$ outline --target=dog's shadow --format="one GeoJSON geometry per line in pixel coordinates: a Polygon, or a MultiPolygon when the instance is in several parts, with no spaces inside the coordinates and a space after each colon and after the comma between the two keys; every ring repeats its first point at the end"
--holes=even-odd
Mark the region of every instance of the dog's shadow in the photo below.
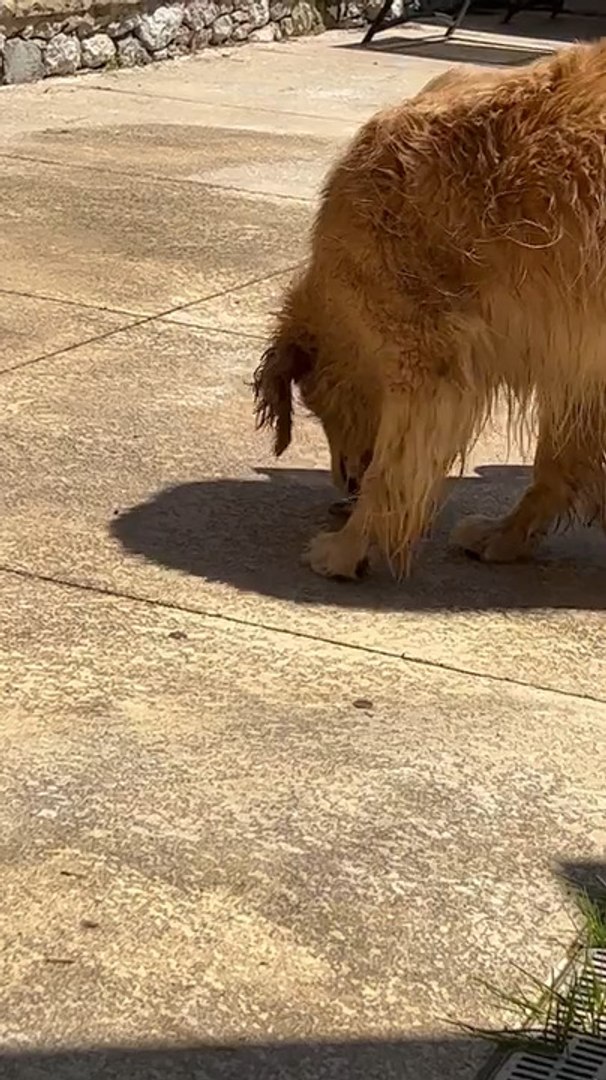
{"type": "Polygon", "coordinates": [[[328,522],[328,508],[336,496],[325,473],[310,470],[260,469],[256,480],[232,479],[205,480],[165,489],[145,503],[129,509],[113,520],[111,530],[126,550],[158,564],[211,581],[225,583],[245,591],[307,604],[331,603],[350,608],[405,610],[575,609],[602,610],[605,606],[606,539],[599,529],[577,529],[549,539],[533,562],[508,566],[485,565],[449,548],[448,535],[459,516],[472,513],[500,514],[510,507],[529,481],[529,470],[519,466],[484,466],[473,476],[449,480],[449,493],[430,538],[420,547],[411,577],[397,585],[384,567],[360,584],[344,585],[318,578],[301,564],[301,553],[308,539],[328,522]]]}

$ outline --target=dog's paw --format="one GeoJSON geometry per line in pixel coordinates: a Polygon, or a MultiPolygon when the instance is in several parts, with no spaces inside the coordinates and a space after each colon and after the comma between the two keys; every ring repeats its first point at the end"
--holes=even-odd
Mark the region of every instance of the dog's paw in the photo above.
{"type": "Polygon", "coordinates": [[[358,580],[365,575],[368,560],[364,557],[361,558],[358,550],[354,550],[347,539],[343,542],[344,537],[343,533],[335,532],[322,532],[312,539],[302,559],[313,571],[321,576],[344,581],[358,580]]]}
{"type": "Polygon", "coordinates": [[[469,557],[486,562],[506,563],[513,562],[527,558],[530,553],[531,544],[512,528],[506,528],[504,519],[499,519],[476,516],[470,516],[463,519],[455,526],[450,538],[451,545],[463,550],[469,557]]]}

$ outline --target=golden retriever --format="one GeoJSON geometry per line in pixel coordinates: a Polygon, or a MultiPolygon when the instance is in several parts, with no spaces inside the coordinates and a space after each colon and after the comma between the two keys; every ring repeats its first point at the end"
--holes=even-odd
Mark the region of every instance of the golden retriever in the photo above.
{"type": "Polygon", "coordinates": [[[343,529],[317,535],[306,558],[318,574],[347,579],[359,575],[370,546],[377,543],[398,575],[407,572],[414,544],[431,522],[443,478],[471,446],[500,398],[508,403],[510,423],[537,418],[538,433],[533,483],[513,510],[503,519],[468,518],[455,529],[455,542],[484,560],[505,561],[526,556],[554,522],[574,516],[605,519],[606,381],[606,42],[570,48],[521,70],[448,72],[434,80],[415,98],[375,116],[361,130],[329,176],[314,227],[310,263],[288,291],[270,345],[254,378],[258,424],[275,428],[275,454],[281,454],[291,440],[293,383],[298,387],[305,406],[321,420],[330,446],[333,477],[349,493],[361,490],[343,529]]]}

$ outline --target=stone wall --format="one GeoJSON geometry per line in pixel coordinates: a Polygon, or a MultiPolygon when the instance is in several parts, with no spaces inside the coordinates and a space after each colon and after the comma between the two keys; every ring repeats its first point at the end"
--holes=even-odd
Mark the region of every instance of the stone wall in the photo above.
{"type": "Polygon", "coordinates": [[[132,67],[170,58],[179,57],[209,46],[231,45],[248,41],[266,42],[279,41],[295,36],[320,32],[326,25],[314,0],[179,0],[154,6],[144,0],[129,0],[100,4],[92,0],[9,0],[0,4],[0,83],[7,84],[29,82],[50,76],[74,74],[83,70],[97,70],[109,67],[132,67]]]}

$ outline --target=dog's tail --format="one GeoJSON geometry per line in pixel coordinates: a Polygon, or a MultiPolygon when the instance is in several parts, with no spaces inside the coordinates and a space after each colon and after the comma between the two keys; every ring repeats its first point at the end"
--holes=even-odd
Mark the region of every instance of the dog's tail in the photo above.
{"type": "Polygon", "coordinates": [[[253,376],[253,388],[257,429],[269,428],[274,431],[274,453],[278,457],[284,452],[291,442],[293,421],[293,384],[298,385],[312,367],[315,357],[315,350],[310,342],[302,343],[293,341],[284,333],[278,333],[273,342],[266,350],[253,376]]]}

